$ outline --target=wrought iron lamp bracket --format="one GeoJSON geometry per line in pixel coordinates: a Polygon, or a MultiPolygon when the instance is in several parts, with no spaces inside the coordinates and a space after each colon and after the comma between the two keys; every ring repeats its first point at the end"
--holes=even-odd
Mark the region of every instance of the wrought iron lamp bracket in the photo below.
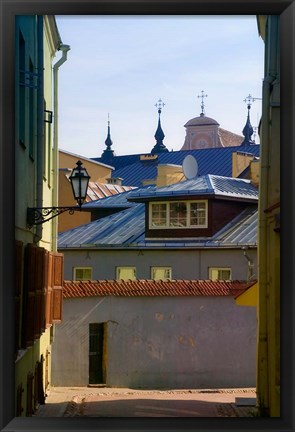
{"type": "Polygon", "coordinates": [[[77,206],[73,207],[74,206],[70,206],[68,207],[52,207],[32,208],[28,208],[27,211],[27,224],[29,228],[31,228],[35,225],[39,225],[44,223],[45,222],[50,220],[67,211],[72,215],[77,210],[81,211],[81,207],[77,206]]]}

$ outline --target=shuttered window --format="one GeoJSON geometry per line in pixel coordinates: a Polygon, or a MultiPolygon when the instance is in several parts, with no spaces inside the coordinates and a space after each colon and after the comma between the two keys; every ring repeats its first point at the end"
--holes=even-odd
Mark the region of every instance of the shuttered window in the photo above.
{"type": "Polygon", "coordinates": [[[60,322],[62,318],[62,297],[63,275],[63,254],[50,252],[33,244],[29,244],[25,246],[24,265],[24,278],[22,324],[22,347],[31,346],[36,338],[37,340],[43,332],[54,323],[60,322]]]}

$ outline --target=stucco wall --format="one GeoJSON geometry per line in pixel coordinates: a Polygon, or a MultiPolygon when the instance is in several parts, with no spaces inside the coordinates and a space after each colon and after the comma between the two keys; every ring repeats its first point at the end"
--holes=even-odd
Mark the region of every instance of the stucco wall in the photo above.
{"type": "Polygon", "coordinates": [[[198,297],[96,297],[80,299],[64,299],[63,323],[57,326],[52,352],[52,384],[56,386],[83,386],[88,384],[89,324],[107,322],[106,365],[106,385],[115,387],[148,388],[209,388],[255,386],[256,334],[256,308],[236,306],[233,297],[198,297]]]}
{"type": "MultiPolygon", "coordinates": [[[[151,266],[167,266],[172,267],[172,279],[209,279],[208,267],[228,267],[232,268],[232,280],[247,280],[248,265],[242,249],[230,250],[171,250],[167,249],[163,250],[126,250],[122,251],[110,250],[97,251],[89,249],[90,250],[59,250],[65,255],[64,272],[64,277],[67,281],[73,279],[73,267],[93,267],[93,280],[106,279],[116,279],[116,266],[132,266],[136,267],[138,279],[151,279],[151,266]]],[[[254,262],[254,274],[257,275],[256,264],[256,259],[257,251],[254,249],[246,252],[254,262]]]]}

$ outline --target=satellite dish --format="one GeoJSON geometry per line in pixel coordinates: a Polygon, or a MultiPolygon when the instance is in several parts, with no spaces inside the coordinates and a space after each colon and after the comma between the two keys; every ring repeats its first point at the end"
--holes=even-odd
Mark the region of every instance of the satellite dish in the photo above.
{"type": "Polygon", "coordinates": [[[196,159],[191,155],[187,155],[184,159],[182,165],[182,169],[184,174],[187,179],[192,179],[196,177],[198,172],[198,164],[196,159]]]}

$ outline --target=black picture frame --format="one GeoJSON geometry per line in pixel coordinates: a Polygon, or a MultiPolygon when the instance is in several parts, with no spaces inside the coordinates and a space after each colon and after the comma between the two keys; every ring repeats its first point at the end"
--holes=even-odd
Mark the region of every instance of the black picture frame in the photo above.
{"type": "Polygon", "coordinates": [[[0,423],[2,431],[21,431],[98,430],[102,431],[117,430],[156,431],[160,430],[172,432],[190,430],[207,431],[232,430],[236,432],[249,430],[254,431],[271,430],[288,431],[295,430],[294,416],[292,407],[294,386],[293,361],[294,338],[292,313],[294,313],[294,298],[293,294],[294,278],[292,271],[295,267],[293,251],[294,243],[293,221],[294,211],[294,185],[293,170],[295,166],[293,145],[294,141],[294,87],[293,83],[294,69],[294,22],[295,10],[293,1],[263,0],[259,1],[219,0],[190,0],[186,1],[176,0],[117,1],[109,0],[70,1],[43,0],[25,1],[0,0],[0,43],[1,48],[0,79],[1,83],[0,100],[0,132],[1,136],[0,159],[1,188],[0,273],[0,318],[1,322],[0,379],[0,423]],[[75,15],[101,15],[105,14],[128,15],[254,15],[265,15],[276,14],[280,15],[281,29],[281,171],[281,193],[282,197],[281,210],[282,217],[281,244],[281,282],[282,286],[281,305],[281,356],[282,360],[281,375],[281,418],[108,418],[36,418],[14,417],[14,401],[15,397],[14,378],[14,354],[13,345],[14,313],[13,293],[15,276],[14,259],[14,212],[15,206],[14,191],[14,20],[16,15],[32,15],[30,14],[75,15]]]}

